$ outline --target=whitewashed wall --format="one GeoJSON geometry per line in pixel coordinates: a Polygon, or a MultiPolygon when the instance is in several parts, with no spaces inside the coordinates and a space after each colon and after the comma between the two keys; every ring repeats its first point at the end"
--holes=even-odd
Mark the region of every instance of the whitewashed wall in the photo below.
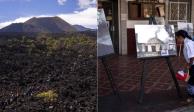
{"type": "Polygon", "coordinates": [[[194,23],[194,0],[192,0],[192,5],[191,18],[191,22],[194,23]]]}
{"type": "Polygon", "coordinates": [[[149,24],[149,21],[147,20],[128,20],[127,23],[127,28],[134,28],[134,25],[145,25],[149,24]]]}

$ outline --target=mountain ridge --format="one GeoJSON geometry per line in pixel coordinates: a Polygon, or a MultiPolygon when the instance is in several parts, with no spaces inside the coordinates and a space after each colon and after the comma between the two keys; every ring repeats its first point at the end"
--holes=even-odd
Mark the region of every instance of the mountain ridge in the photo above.
{"type": "Polygon", "coordinates": [[[74,32],[87,31],[92,30],[94,29],[87,28],[83,26],[79,25],[72,25],[67,22],[59,17],[55,16],[56,17],[41,17],[39,18],[35,17],[31,18],[25,22],[23,23],[13,23],[1,29],[0,30],[0,34],[1,32],[5,32],[22,33],[54,33],[61,33],[70,32],[74,32]]]}
{"type": "Polygon", "coordinates": [[[76,24],[72,26],[75,27],[77,31],[84,31],[95,30],[93,29],[87,28],[81,25],[76,24]]]}

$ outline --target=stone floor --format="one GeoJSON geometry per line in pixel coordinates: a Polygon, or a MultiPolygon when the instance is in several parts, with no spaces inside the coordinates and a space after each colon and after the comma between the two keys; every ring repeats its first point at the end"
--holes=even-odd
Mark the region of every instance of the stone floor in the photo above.
{"type": "Polygon", "coordinates": [[[193,106],[188,106],[175,109],[176,110],[168,111],[171,112],[193,112],[194,110],[194,106],[192,105],[193,106]]]}
{"type": "MultiPolygon", "coordinates": [[[[192,103],[187,103],[186,101],[188,97],[185,89],[186,83],[182,81],[179,81],[179,85],[180,85],[183,98],[178,98],[176,93],[176,89],[170,73],[166,62],[164,58],[155,59],[147,60],[148,64],[147,68],[148,70],[148,75],[146,79],[145,86],[145,95],[143,104],[138,104],[137,101],[139,92],[140,80],[142,69],[142,60],[138,59],[134,56],[112,56],[114,57],[107,58],[106,62],[109,66],[116,84],[119,90],[120,95],[123,101],[121,103],[116,96],[112,94],[112,90],[108,79],[100,60],[98,62],[98,98],[99,98],[98,102],[98,106],[99,112],[132,112],[136,111],[143,112],[152,112],[159,111],[157,112],[170,111],[182,107],[193,105],[192,103]]],[[[178,69],[180,64],[184,62],[183,56],[179,57],[170,57],[175,73],[178,69]]]]}

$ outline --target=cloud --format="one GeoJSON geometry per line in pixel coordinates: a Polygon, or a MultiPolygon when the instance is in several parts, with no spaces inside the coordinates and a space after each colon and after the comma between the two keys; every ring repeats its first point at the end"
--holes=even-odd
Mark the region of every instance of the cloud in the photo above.
{"type": "Polygon", "coordinates": [[[13,23],[22,23],[28,20],[33,17],[50,17],[57,16],[61,18],[69,23],[73,25],[76,24],[84,26],[88,28],[97,28],[97,8],[91,7],[88,8],[82,11],[75,11],[72,13],[63,14],[49,15],[41,15],[35,16],[21,17],[11,21],[1,22],[0,25],[0,29],[13,23]]]}
{"type": "Polygon", "coordinates": [[[97,9],[92,7],[88,8],[82,11],[72,13],[68,14],[62,14],[56,15],[60,17],[69,23],[74,25],[75,24],[83,25],[84,26],[90,28],[97,28],[97,9]]]}
{"type": "Polygon", "coordinates": [[[8,21],[0,23],[0,29],[13,23],[21,23],[26,21],[31,18],[32,18],[32,16],[30,17],[21,17],[16,19],[12,21],[8,21]]]}
{"type": "Polygon", "coordinates": [[[78,0],[78,5],[81,6],[79,7],[83,9],[86,8],[96,5],[96,0],[78,0]]]}
{"type": "Polygon", "coordinates": [[[4,22],[1,22],[0,25],[0,29],[9,25],[13,23],[23,23],[28,20],[32,18],[33,17],[53,17],[50,15],[40,15],[38,16],[33,16],[23,17],[17,18],[17,19],[4,22]]]}
{"type": "Polygon", "coordinates": [[[57,0],[58,4],[60,5],[64,5],[64,3],[68,0],[57,0]]]}

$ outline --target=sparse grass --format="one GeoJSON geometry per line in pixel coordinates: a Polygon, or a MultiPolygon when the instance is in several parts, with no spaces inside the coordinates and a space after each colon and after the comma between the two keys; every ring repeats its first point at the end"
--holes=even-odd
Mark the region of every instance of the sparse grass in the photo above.
{"type": "Polygon", "coordinates": [[[37,94],[35,97],[40,98],[42,98],[45,102],[49,102],[56,101],[58,96],[58,95],[55,91],[51,90],[47,90],[49,91],[45,91],[37,94]]]}
{"type": "Polygon", "coordinates": [[[22,47],[26,48],[27,52],[28,51],[30,55],[32,51],[36,49],[44,49],[44,53],[46,49],[50,55],[53,52],[62,48],[71,49],[78,46],[80,47],[85,46],[96,46],[96,44],[94,40],[90,39],[90,37],[83,36],[77,37],[68,37],[64,38],[62,37],[58,38],[54,38],[47,36],[49,37],[37,37],[36,39],[32,39],[23,37],[22,39],[16,39],[18,38],[10,39],[8,40],[7,44],[10,48],[18,46],[22,46],[22,47]],[[40,47],[41,45],[41,48],[37,48],[40,47]]]}

